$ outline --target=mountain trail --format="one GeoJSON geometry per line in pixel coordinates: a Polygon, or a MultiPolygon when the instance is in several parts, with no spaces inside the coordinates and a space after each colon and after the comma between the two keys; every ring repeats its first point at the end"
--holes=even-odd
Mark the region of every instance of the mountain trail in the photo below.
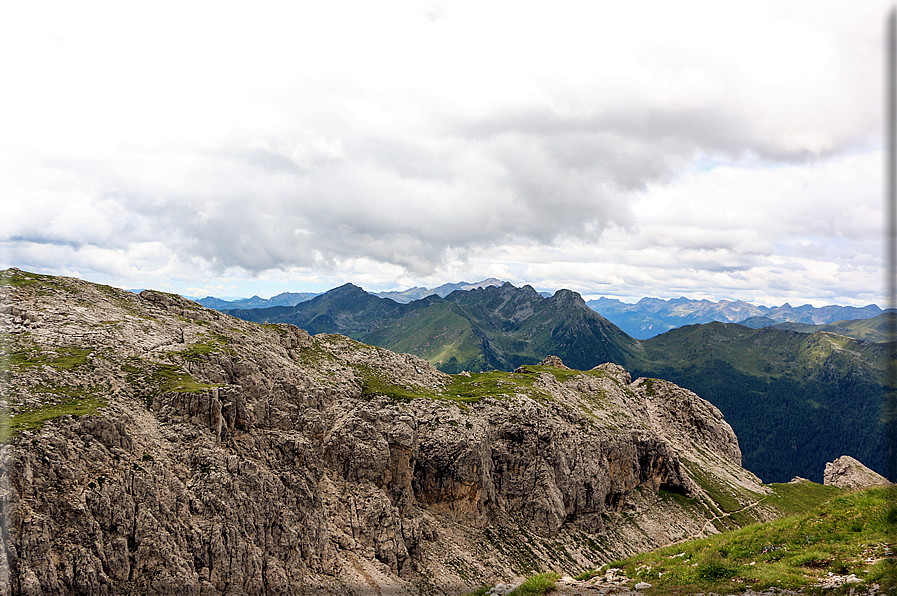
{"type": "Polygon", "coordinates": [[[714,521],[730,517],[735,514],[744,512],[754,508],[766,499],[764,497],[752,502],[738,510],[731,512],[727,512],[722,515],[719,515],[707,520],[700,530],[689,536],[671,543],[669,544],[672,545],[679,544],[708,536],[708,531],[714,521]]]}

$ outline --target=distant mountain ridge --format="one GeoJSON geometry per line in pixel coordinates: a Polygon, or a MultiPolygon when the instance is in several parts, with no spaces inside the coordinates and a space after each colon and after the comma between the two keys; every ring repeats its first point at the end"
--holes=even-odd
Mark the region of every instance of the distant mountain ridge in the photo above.
{"type": "Polygon", "coordinates": [[[760,306],[741,301],[721,300],[717,302],[679,298],[665,300],[657,298],[643,298],[634,304],[625,303],[617,299],[603,297],[586,302],[588,306],[612,322],[634,338],[647,339],[685,325],[710,323],[714,321],[729,323],[751,322],[750,326],[764,327],[785,323],[800,323],[808,325],[822,325],[849,320],[867,319],[883,314],[883,310],[875,304],[859,307],[829,305],[817,308],[808,304],[794,307],[787,303],[774,307],[760,306]]]}
{"type": "Polygon", "coordinates": [[[320,294],[307,292],[301,293],[287,292],[283,292],[269,299],[261,298],[257,295],[250,298],[245,298],[233,300],[227,300],[210,296],[196,300],[195,301],[203,306],[217,310],[232,309],[242,309],[265,308],[280,306],[292,306],[301,302],[309,300],[320,294]]]}
{"type": "MultiPolygon", "coordinates": [[[[321,294],[312,292],[297,293],[293,292],[284,292],[267,299],[259,297],[227,299],[209,296],[194,301],[206,307],[221,311],[236,309],[254,309],[269,308],[279,306],[294,306],[299,303],[310,300],[321,294]]],[[[500,286],[506,282],[493,278],[489,278],[478,282],[471,283],[467,282],[447,283],[432,289],[424,287],[416,286],[402,291],[368,292],[380,298],[388,298],[402,304],[418,300],[434,294],[443,297],[457,290],[469,290],[492,286],[500,286]]]]}
{"type": "Polygon", "coordinates": [[[484,288],[491,286],[501,287],[506,282],[495,278],[489,278],[478,282],[471,283],[462,281],[455,283],[447,283],[435,288],[430,289],[423,287],[414,287],[401,291],[390,291],[375,293],[372,294],[381,298],[388,298],[400,303],[407,303],[425,298],[431,295],[437,295],[444,298],[453,292],[458,290],[465,291],[484,288]]]}
{"type": "MultiPolygon", "coordinates": [[[[603,297],[584,303],[635,339],[647,339],[685,325],[702,324],[711,322],[738,323],[754,328],[776,326],[788,323],[802,324],[806,327],[783,327],[809,333],[816,331],[809,326],[828,325],[845,321],[868,319],[881,315],[884,311],[875,304],[859,307],[828,305],[816,308],[808,304],[794,307],[787,303],[780,306],[769,307],[736,300],[697,300],[685,298],[664,299],[645,297],[633,304],[623,302],[617,299],[603,297]]],[[[507,282],[492,277],[473,283],[464,281],[444,284],[434,288],[416,286],[402,291],[366,292],[372,296],[388,299],[400,304],[406,304],[435,295],[444,298],[456,291],[468,291],[491,287],[500,287],[507,282]]],[[[195,301],[204,306],[221,311],[240,309],[263,309],[280,306],[291,307],[321,295],[317,293],[284,292],[268,299],[258,297],[230,300],[209,296],[195,301]]],[[[845,334],[872,341],[883,341],[882,337],[873,340],[873,332],[862,330],[865,336],[845,334]]],[[[552,293],[538,292],[544,298],[550,298],[552,293]]]]}
{"type": "Polygon", "coordinates": [[[815,333],[819,331],[825,331],[860,340],[878,343],[883,343],[891,341],[890,335],[891,325],[897,313],[886,311],[879,315],[866,319],[843,320],[823,325],[816,325],[793,322],[778,323],[766,317],[752,317],[737,324],[756,329],[767,327],[783,330],[796,331],[802,333],[815,333]]]}
{"type": "Polygon", "coordinates": [[[352,284],[345,284],[308,301],[291,306],[262,309],[239,309],[223,311],[239,318],[262,323],[291,323],[312,333],[340,333],[362,342],[420,356],[446,372],[479,371],[492,369],[512,370],[521,365],[538,363],[548,354],[556,354],[572,367],[587,369],[604,362],[622,360],[627,353],[637,348],[636,342],[599,314],[588,308],[580,295],[569,290],[560,290],[547,299],[530,286],[516,287],[507,282],[502,285],[469,290],[456,290],[443,298],[435,294],[404,304],[375,296],[352,284]]]}

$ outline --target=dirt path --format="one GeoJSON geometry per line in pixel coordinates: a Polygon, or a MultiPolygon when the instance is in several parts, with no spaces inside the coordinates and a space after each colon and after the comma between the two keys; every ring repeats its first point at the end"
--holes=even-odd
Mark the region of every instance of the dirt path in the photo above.
{"type": "Polygon", "coordinates": [[[600,596],[612,594],[618,596],[642,596],[643,592],[636,591],[627,587],[620,582],[604,581],[600,578],[589,581],[578,581],[569,577],[563,577],[557,583],[555,590],[549,594],[561,596],[600,596]]]}

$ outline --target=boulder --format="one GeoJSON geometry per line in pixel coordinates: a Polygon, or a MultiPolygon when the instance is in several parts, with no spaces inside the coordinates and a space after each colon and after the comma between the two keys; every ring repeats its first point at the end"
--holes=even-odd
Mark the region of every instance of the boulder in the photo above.
{"type": "Polygon", "coordinates": [[[854,458],[846,455],[838,458],[832,462],[827,463],[824,472],[824,484],[846,489],[861,489],[876,486],[884,486],[892,484],[886,478],[870,469],[854,458]]]}

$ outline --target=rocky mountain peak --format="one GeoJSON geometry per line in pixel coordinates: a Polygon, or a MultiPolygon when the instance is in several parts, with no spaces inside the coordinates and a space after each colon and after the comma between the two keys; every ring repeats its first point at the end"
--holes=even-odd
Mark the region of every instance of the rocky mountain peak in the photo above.
{"type": "Polygon", "coordinates": [[[557,290],[549,300],[557,307],[572,307],[586,310],[590,310],[579,293],[566,289],[557,290]]]}
{"type": "Polygon", "coordinates": [[[149,290],[138,295],[73,279],[6,271],[0,290],[0,322],[12,366],[2,382],[10,423],[0,462],[8,472],[3,489],[7,531],[0,535],[0,593],[181,594],[269,593],[346,596],[374,594],[457,594],[545,567],[572,573],[636,551],[718,531],[713,524],[726,516],[715,497],[721,489],[746,517],[764,519],[777,514],[757,501],[767,489],[739,464],[738,440],[717,409],[687,390],[657,379],[632,380],[621,366],[605,364],[588,371],[571,370],[552,358],[525,374],[490,372],[448,376],[420,358],[369,346],[336,334],[310,334],[289,324],[259,325],[224,315],[182,298],[149,290]]]}
{"type": "Polygon", "coordinates": [[[363,288],[354,284],[346,282],[347,283],[332,289],[325,293],[334,296],[347,297],[345,296],[354,297],[363,295],[370,296],[363,288]]]}

